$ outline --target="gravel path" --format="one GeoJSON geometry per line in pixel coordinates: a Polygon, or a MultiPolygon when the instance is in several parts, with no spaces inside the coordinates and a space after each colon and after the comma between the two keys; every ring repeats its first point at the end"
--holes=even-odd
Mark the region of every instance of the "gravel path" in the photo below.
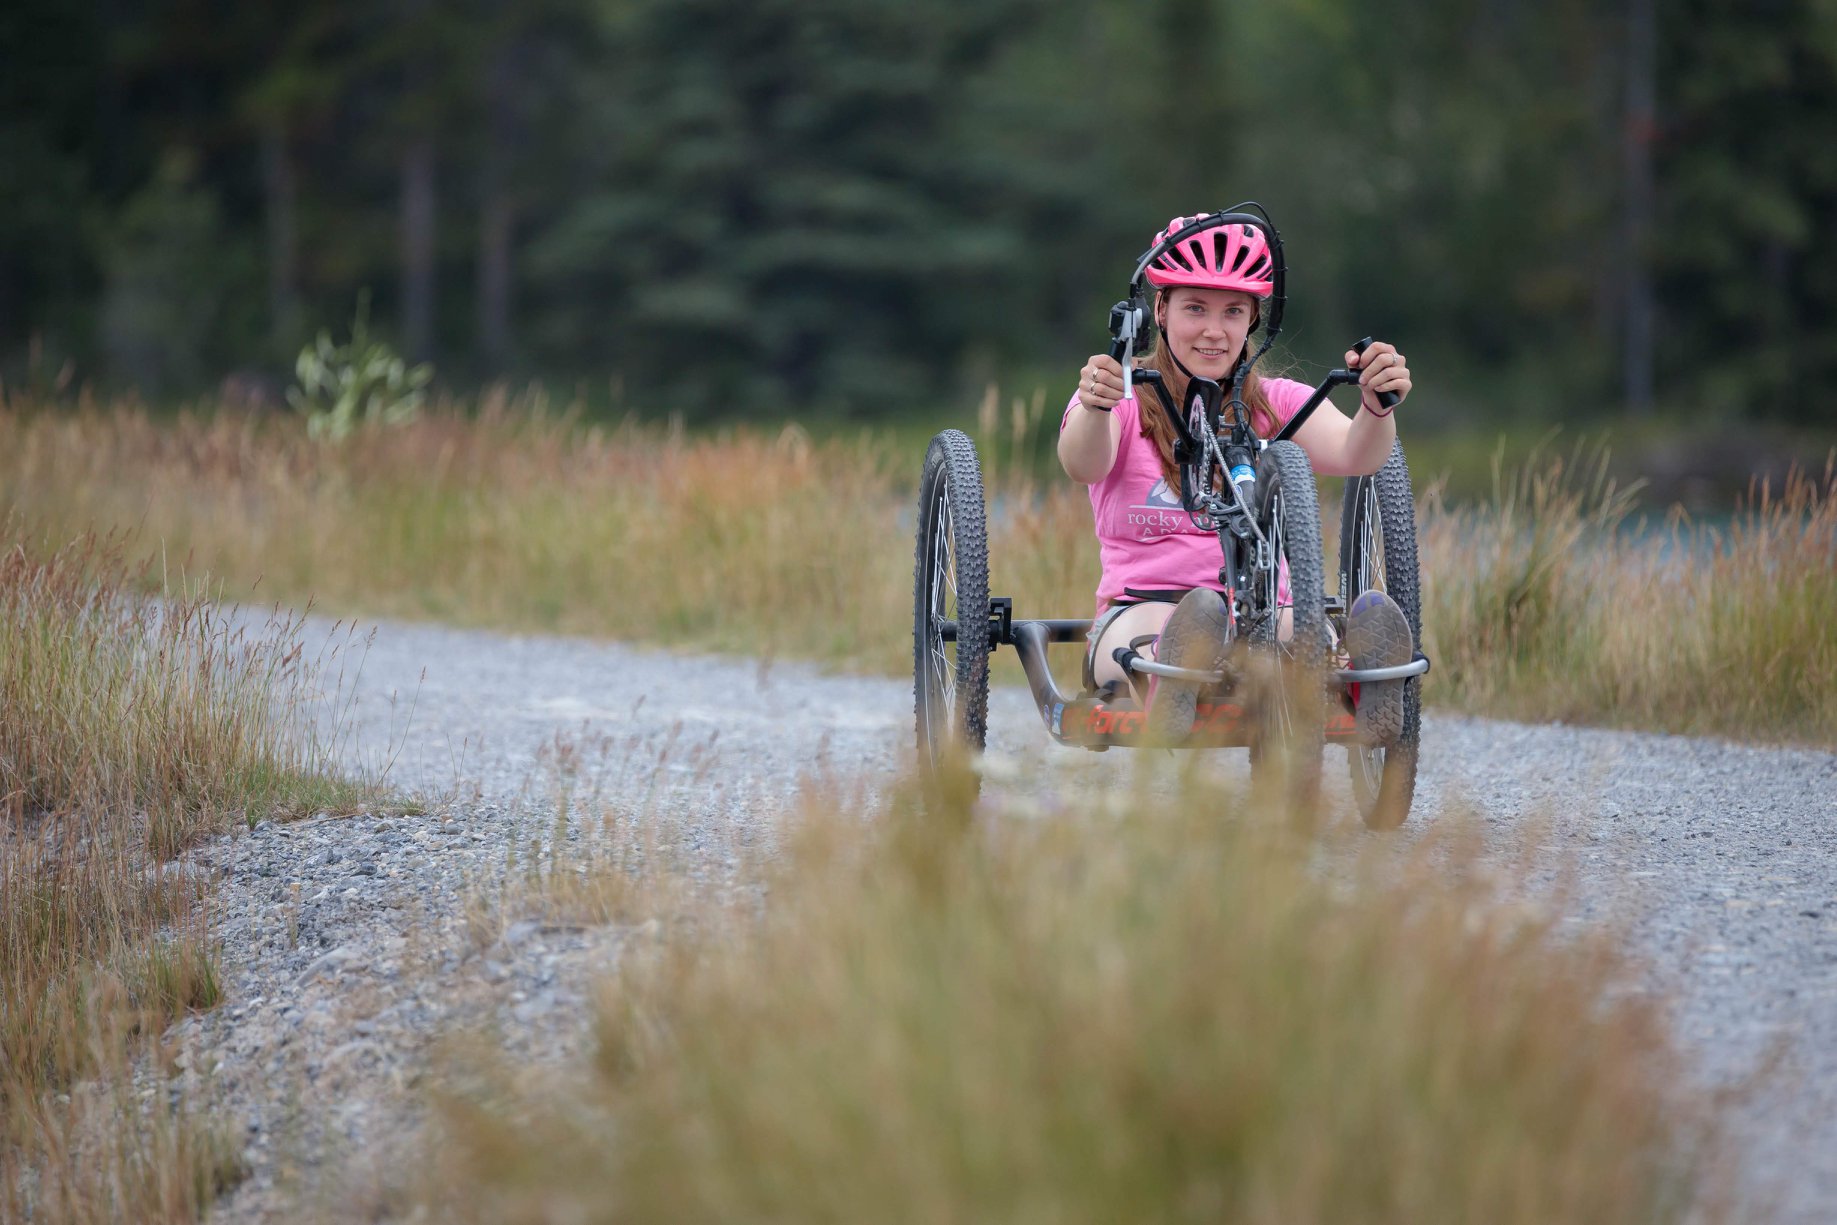
{"type": "MultiPolygon", "coordinates": [[[[399,1160],[411,1153],[418,1083],[443,1032],[479,1033],[539,1065],[583,1048],[592,974],[641,932],[493,919],[476,900],[493,892],[513,851],[554,835],[557,778],[582,791],[641,797],[714,864],[761,830],[812,771],[887,776],[910,744],[910,688],[896,681],[828,675],[809,667],[679,655],[624,646],[391,624],[379,628],[368,650],[343,755],[354,768],[389,766],[389,784],[437,799],[426,815],[326,817],[211,842],[189,858],[217,875],[228,1002],[177,1027],[194,1077],[205,1069],[247,1152],[252,1175],[219,1206],[225,1221],[282,1220],[302,1199],[338,1217],[360,1209],[387,1215],[399,1160]],[[377,1186],[352,1188],[353,1170],[377,1186]]],[[[1506,724],[1433,715],[1425,719],[1423,775],[1408,838],[1451,803],[1477,806],[1493,852],[1516,854],[1545,816],[1545,842],[1576,859],[1584,919],[1625,923],[1660,983],[1674,994],[1676,1026],[1713,1084],[1734,1083],[1770,1051],[1781,1053],[1786,1072],[1738,1114],[1747,1183],[1785,1223],[1837,1220],[1837,756],[1648,735],[1506,724]]],[[[1050,802],[1053,792],[1129,781],[1129,753],[1094,755],[1050,746],[1023,692],[997,691],[990,715],[994,788],[1050,802]]],[[[1328,775],[1348,812],[1339,751],[1328,750],[1328,775]]]]}

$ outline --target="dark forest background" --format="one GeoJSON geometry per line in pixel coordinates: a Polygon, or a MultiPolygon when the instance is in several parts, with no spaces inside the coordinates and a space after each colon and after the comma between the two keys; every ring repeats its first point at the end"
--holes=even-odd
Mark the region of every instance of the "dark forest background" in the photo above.
{"type": "Polygon", "coordinates": [[[378,3],[10,0],[0,10],[0,374],[10,386],[72,381],[161,401],[287,382],[295,354],[322,327],[344,336],[366,290],[375,329],[457,391],[500,377],[579,387],[613,409],[749,416],[818,411],[867,418],[972,400],[984,385],[1069,384],[1139,250],[1168,217],[1259,198],[1284,232],[1291,266],[1290,354],[1316,366],[1368,331],[1398,341],[1446,414],[1530,414],[1553,421],[1669,412],[1809,423],[1837,378],[1837,5],[1828,0],[1305,0],[1260,6],[1214,0],[382,0],[378,3]]]}

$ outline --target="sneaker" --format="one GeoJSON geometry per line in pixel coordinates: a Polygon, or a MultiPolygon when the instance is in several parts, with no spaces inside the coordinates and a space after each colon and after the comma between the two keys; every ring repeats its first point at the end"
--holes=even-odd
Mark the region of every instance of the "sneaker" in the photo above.
{"type": "MultiPolygon", "coordinates": [[[[1230,615],[1220,592],[1207,588],[1196,588],[1184,596],[1163,627],[1156,650],[1156,661],[1183,668],[1216,672],[1224,666],[1230,628],[1230,615]]],[[[1173,744],[1189,736],[1195,717],[1198,696],[1205,682],[1154,677],[1150,689],[1145,734],[1152,743],[1173,744]]]]}
{"type": "MultiPolygon", "coordinates": [[[[1347,619],[1346,646],[1352,670],[1407,665],[1414,657],[1413,638],[1403,610],[1383,591],[1367,590],[1354,600],[1347,619]]],[[[1394,744],[1402,729],[1404,679],[1359,683],[1354,714],[1361,742],[1374,746],[1394,744]]]]}

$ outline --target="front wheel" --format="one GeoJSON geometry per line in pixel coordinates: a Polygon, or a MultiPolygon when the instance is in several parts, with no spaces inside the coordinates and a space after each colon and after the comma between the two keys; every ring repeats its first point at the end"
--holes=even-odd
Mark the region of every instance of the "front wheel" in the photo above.
{"type": "MultiPolygon", "coordinates": [[[[1347,479],[1342,509],[1340,545],[1340,586],[1343,608],[1368,589],[1384,591],[1401,608],[1409,625],[1414,649],[1421,651],[1421,602],[1412,489],[1401,441],[1397,441],[1387,462],[1373,475],[1347,479]]],[[[1419,676],[1404,681],[1402,729],[1397,740],[1388,746],[1348,745],[1352,789],[1360,814],[1368,828],[1393,829],[1406,819],[1412,805],[1420,745],[1421,681],[1419,676]]]]}
{"type": "Polygon", "coordinates": [[[1257,589],[1251,593],[1248,632],[1256,652],[1257,708],[1251,754],[1254,787],[1261,794],[1279,794],[1292,820],[1311,825],[1318,815],[1321,759],[1323,749],[1328,638],[1324,594],[1324,568],[1317,485],[1306,455],[1296,443],[1278,440],[1264,450],[1258,464],[1256,520],[1269,543],[1270,564],[1257,572],[1257,589]]]}
{"type": "Polygon", "coordinates": [[[914,652],[914,706],[920,768],[932,779],[953,749],[979,753],[985,746],[990,643],[987,541],[982,479],[975,447],[970,437],[955,429],[938,433],[929,445],[920,486],[915,569],[914,652]]]}

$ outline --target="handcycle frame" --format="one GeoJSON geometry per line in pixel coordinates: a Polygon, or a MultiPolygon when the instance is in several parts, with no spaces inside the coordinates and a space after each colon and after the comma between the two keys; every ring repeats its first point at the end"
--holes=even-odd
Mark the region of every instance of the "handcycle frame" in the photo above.
{"type": "MultiPolygon", "coordinates": [[[[1048,663],[1048,647],[1053,644],[1085,643],[1094,623],[1091,619],[1015,619],[1011,597],[989,598],[988,647],[1012,646],[1021,663],[1035,704],[1049,733],[1058,743],[1094,749],[1149,746],[1144,735],[1146,712],[1132,702],[1116,703],[1093,691],[1068,697],[1059,687],[1048,663]]],[[[1255,729],[1243,703],[1228,692],[1202,692],[1191,734],[1178,745],[1157,747],[1244,747],[1251,744],[1255,729]]],[[[1374,669],[1327,669],[1326,681],[1348,700],[1329,712],[1323,733],[1328,743],[1356,743],[1357,733],[1351,701],[1355,684],[1424,676],[1431,663],[1419,649],[1411,663],[1374,669]]],[[[1249,542],[1227,523],[1217,528],[1227,557],[1225,569],[1248,581],[1234,590],[1238,617],[1268,616],[1271,611],[1256,608],[1256,592],[1263,589],[1267,566],[1243,557],[1249,542]]],[[[1194,681],[1220,690],[1236,679],[1227,672],[1194,671],[1156,662],[1124,646],[1113,653],[1125,672],[1194,681]]],[[[1358,373],[1334,368],[1271,443],[1289,439],[1334,387],[1358,383],[1358,373]]],[[[1344,616],[1346,591],[1324,599],[1323,610],[1328,616],[1344,616]]],[[[940,640],[955,643],[958,637],[956,621],[944,620],[939,623],[940,640]]],[[[1207,416],[1216,414],[1215,398],[1207,416]]]]}
{"type": "MultiPolygon", "coordinates": [[[[1221,546],[1220,586],[1231,595],[1233,636],[1260,648],[1248,655],[1237,649],[1219,673],[1175,668],[1122,646],[1111,653],[1126,675],[1201,682],[1193,730],[1173,748],[1250,746],[1253,764],[1268,743],[1272,698],[1285,728],[1306,703],[1287,708],[1287,693],[1316,694],[1326,701],[1318,740],[1307,719],[1297,721],[1304,746],[1344,742],[1352,753],[1354,786],[1368,823],[1388,826],[1404,818],[1413,792],[1420,697],[1417,681],[1430,667],[1421,650],[1413,507],[1400,443],[1377,475],[1349,478],[1342,516],[1339,596],[1325,595],[1315,476],[1292,437],[1335,387],[1358,383],[1358,372],[1334,368],[1273,439],[1257,438],[1241,393],[1248,372],[1279,332],[1286,285],[1280,238],[1259,205],[1245,204],[1196,220],[1157,243],[1138,261],[1128,298],[1111,309],[1112,355],[1124,365],[1126,395],[1136,381],[1152,386],[1175,422],[1182,505],[1200,526],[1216,530],[1221,546]],[[1154,372],[1133,369],[1133,344],[1146,325],[1143,272],[1162,252],[1202,231],[1237,224],[1257,226],[1268,238],[1273,266],[1273,294],[1262,303],[1262,343],[1225,384],[1191,377],[1184,411],[1178,411],[1154,372]],[[1396,585],[1417,649],[1408,664],[1360,670],[1328,667],[1326,628],[1375,574],[1381,587],[1396,585]],[[1398,679],[1406,680],[1406,734],[1394,746],[1361,745],[1354,715],[1359,684],[1398,679]],[[1292,544],[1311,557],[1307,591],[1320,593],[1319,617],[1295,605],[1291,635],[1283,634],[1277,574],[1292,544]],[[1309,682],[1297,689],[1285,669],[1309,682]],[[1251,673],[1274,662],[1259,682],[1251,673]]],[[[987,655],[1005,644],[1017,652],[1042,721],[1056,742],[1096,750],[1149,746],[1146,711],[1112,687],[1064,694],[1047,664],[1050,645],[1085,641],[1094,623],[1087,619],[1016,619],[1010,597],[989,597],[980,467],[972,441],[956,430],[934,438],[921,485],[915,600],[915,702],[921,758],[936,767],[943,742],[954,740],[980,750],[986,732],[987,655]],[[986,621],[945,614],[986,609],[986,621]]],[[[1312,791],[1303,768],[1297,793],[1312,791]]]]}

